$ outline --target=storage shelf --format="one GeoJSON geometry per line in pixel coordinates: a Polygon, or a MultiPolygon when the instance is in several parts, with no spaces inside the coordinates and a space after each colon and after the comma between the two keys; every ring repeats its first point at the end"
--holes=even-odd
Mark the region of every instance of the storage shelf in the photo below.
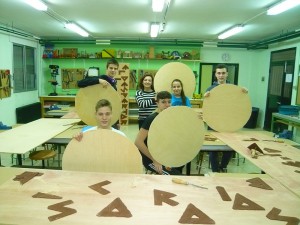
{"type": "MultiPolygon", "coordinates": [[[[155,60],[160,61],[164,61],[177,62],[175,61],[182,62],[201,62],[201,60],[199,59],[180,59],[176,60],[172,59],[166,59],[154,58],[152,59],[148,58],[149,59],[142,58],[116,58],[116,60],[122,61],[131,60],[135,60],[140,61],[138,60],[147,61],[153,61],[155,60]]],[[[110,58],[43,58],[41,59],[48,60],[82,60],[104,60],[106,61],[110,58]]]]}
{"type": "Polygon", "coordinates": [[[41,108],[41,116],[42,118],[46,117],[50,117],[61,116],[60,114],[51,113],[47,113],[49,110],[50,105],[54,104],[59,105],[66,105],[66,104],[71,107],[74,107],[75,105],[75,96],[40,96],[41,108]],[[63,103],[65,104],[62,104],[63,103]]]}

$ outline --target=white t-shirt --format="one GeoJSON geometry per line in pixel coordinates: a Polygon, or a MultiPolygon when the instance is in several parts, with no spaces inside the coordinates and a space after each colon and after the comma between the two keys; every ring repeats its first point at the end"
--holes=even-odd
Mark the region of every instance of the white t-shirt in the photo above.
{"type": "MultiPolygon", "coordinates": [[[[93,130],[97,130],[99,128],[96,126],[86,126],[82,128],[82,131],[83,133],[89,131],[93,130]]],[[[111,130],[119,134],[121,134],[121,135],[126,137],[126,136],[123,132],[112,127],[111,126],[111,130]]]]}

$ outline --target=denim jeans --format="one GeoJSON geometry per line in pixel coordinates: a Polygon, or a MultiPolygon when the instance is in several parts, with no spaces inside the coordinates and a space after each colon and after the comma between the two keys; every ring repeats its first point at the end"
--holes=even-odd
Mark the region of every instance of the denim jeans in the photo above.
{"type": "Polygon", "coordinates": [[[211,165],[212,172],[220,172],[220,169],[226,169],[229,162],[232,156],[233,151],[225,151],[221,152],[210,152],[209,154],[209,158],[211,165]],[[223,153],[222,154],[221,164],[219,161],[219,153],[223,153]]]}

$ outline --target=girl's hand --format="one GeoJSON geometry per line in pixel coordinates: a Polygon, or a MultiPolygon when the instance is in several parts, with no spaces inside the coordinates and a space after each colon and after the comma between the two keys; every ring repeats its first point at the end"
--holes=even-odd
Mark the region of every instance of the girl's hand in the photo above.
{"type": "Polygon", "coordinates": [[[73,138],[80,142],[81,141],[83,137],[83,133],[81,132],[79,133],[74,135],[73,138]]]}

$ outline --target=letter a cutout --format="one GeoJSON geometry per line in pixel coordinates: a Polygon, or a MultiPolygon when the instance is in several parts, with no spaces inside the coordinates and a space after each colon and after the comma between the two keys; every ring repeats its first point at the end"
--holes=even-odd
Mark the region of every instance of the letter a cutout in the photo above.
{"type": "Polygon", "coordinates": [[[99,217],[124,217],[128,218],[133,216],[132,215],[131,213],[124,204],[121,200],[120,198],[117,198],[107,206],[100,211],[97,215],[99,217]]]}
{"type": "Polygon", "coordinates": [[[213,220],[203,212],[199,209],[194,206],[194,205],[190,203],[187,207],[183,214],[178,222],[182,224],[215,224],[215,221],[213,220]],[[198,218],[193,218],[196,216],[198,218]]]}
{"type": "Polygon", "coordinates": [[[235,198],[234,203],[232,208],[236,210],[266,210],[263,207],[254,202],[249,199],[238,193],[235,196],[235,198]]]}

